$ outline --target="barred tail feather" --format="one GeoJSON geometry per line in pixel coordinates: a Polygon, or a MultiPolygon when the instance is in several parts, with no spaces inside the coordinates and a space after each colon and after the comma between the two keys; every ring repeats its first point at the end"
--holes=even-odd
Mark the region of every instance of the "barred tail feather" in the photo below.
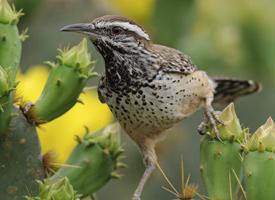
{"type": "Polygon", "coordinates": [[[250,80],[241,80],[228,78],[220,77],[212,77],[212,79],[216,84],[214,99],[214,103],[221,105],[224,105],[234,101],[236,99],[242,96],[249,95],[260,91],[262,87],[260,83],[250,80]]]}

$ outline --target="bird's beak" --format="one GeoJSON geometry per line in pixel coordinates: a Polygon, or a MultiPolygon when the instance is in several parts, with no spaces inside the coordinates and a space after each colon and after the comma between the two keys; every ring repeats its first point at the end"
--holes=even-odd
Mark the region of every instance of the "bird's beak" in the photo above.
{"type": "Polygon", "coordinates": [[[95,33],[95,26],[91,23],[82,23],[78,24],[74,24],[65,26],[61,29],[61,31],[68,32],[72,32],[81,33],[87,35],[91,37],[91,39],[96,39],[99,35],[95,33]]]}

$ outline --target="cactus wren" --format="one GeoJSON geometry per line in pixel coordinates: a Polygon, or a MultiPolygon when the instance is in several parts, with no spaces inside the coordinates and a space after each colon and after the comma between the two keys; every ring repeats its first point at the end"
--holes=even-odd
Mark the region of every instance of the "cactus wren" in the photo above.
{"type": "Polygon", "coordinates": [[[259,90],[259,85],[252,81],[235,80],[226,78],[211,78],[203,71],[197,69],[188,56],[174,49],[152,43],[149,36],[145,30],[134,22],[126,18],[118,16],[107,15],[96,19],[90,23],[65,26],[62,31],[78,32],[87,35],[105,60],[105,73],[102,77],[99,84],[98,89],[99,98],[102,103],[107,103],[110,109],[120,123],[125,131],[137,144],[140,149],[143,156],[146,169],[133,196],[133,200],[139,200],[144,186],[147,180],[155,168],[157,157],[154,149],[157,142],[165,135],[165,131],[178,122],[191,115],[202,105],[205,109],[205,117],[215,130],[218,139],[219,133],[216,126],[219,122],[215,114],[212,105],[213,102],[219,102],[226,103],[232,101],[237,97],[255,92],[259,90]]]}

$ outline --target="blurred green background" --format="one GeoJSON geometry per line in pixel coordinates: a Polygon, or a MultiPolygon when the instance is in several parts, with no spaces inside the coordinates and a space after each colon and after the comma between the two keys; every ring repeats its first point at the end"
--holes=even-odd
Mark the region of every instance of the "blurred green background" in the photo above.
{"type": "MultiPolygon", "coordinates": [[[[59,32],[60,28],[67,24],[90,21],[96,17],[107,14],[115,14],[127,16],[140,23],[150,34],[155,43],[159,43],[176,48],[191,56],[194,62],[199,68],[207,71],[210,75],[221,76],[229,76],[247,79],[254,79],[263,83],[264,89],[262,93],[240,99],[236,104],[238,114],[244,126],[250,127],[251,133],[270,116],[275,117],[275,15],[275,1],[269,0],[246,0],[240,1],[234,0],[107,0],[13,0],[18,8],[23,8],[26,14],[20,24],[20,29],[29,28],[29,38],[24,44],[22,66],[23,71],[44,61],[54,59],[56,52],[56,48],[77,43],[80,39],[81,35],[59,32]]],[[[191,174],[191,181],[200,185],[200,190],[203,194],[203,188],[199,172],[199,148],[200,136],[195,131],[202,118],[202,112],[200,111],[171,130],[171,135],[157,147],[160,163],[178,189],[180,185],[180,158],[183,157],[186,173],[191,174]]],[[[98,193],[99,199],[105,200],[110,199],[129,200],[144,170],[141,158],[135,145],[125,134],[122,139],[125,145],[127,169],[123,170],[124,177],[120,180],[111,182],[98,193]]],[[[156,199],[161,200],[173,199],[174,198],[160,187],[166,184],[160,173],[156,171],[145,188],[143,199],[148,200],[156,199]]],[[[104,61],[90,44],[92,53],[96,61],[96,69],[101,73],[104,69],[104,61]]],[[[97,84],[94,81],[91,85],[97,84]]]]}

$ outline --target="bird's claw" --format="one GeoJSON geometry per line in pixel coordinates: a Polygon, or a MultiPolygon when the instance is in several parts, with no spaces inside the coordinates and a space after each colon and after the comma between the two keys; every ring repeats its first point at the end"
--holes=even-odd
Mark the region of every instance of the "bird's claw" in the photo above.
{"type": "Polygon", "coordinates": [[[198,127],[197,130],[200,135],[205,135],[207,131],[208,125],[205,120],[203,120],[198,127]]]}
{"type": "Polygon", "coordinates": [[[219,118],[220,112],[214,111],[211,106],[211,108],[210,109],[206,109],[205,113],[205,117],[204,119],[198,127],[198,133],[201,135],[205,135],[209,126],[210,125],[215,134],[217,140],[220,140],[218,141],[223,142],[221,138],[220,133],[217,127],[218,124],[224,124],[219,118]]]}
{"type": "Polygon", "coordinates": [[[213,109],[208,110],[207,108],[206,112],[206,116],[209,123],[210,121],[210,125],[214,132],[217,140],[220,140],[218,141],[223,142],[221,138],[220,132],[219,131],[217,127],[218,124],[223,124],[223,123],[219,118],[219,113],[214,111],[213,109]]]}

